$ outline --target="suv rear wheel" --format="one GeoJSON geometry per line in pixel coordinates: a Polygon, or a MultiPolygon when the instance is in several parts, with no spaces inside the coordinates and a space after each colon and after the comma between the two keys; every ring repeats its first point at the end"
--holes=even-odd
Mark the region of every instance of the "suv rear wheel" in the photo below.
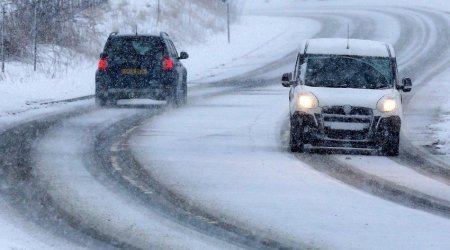
{"type": "Polygon", "coordinates": [[[173,107],[178,107],[180,104],[180,96],[179,92],[177,88],[173,88],[170,92],[169,96],[167,96],[167,104],[173,107]]]}
{"type": "Polygon", "coordinates": [[[96,96],[95,99],[95,104],[101,107],[105,106],[107,103],[107,102],[106,98],[101,98],[103,97],[96,96]]]}
{"type": "Polygon", "coordinates": [[[180,102],[181,105],[183,105],[187,104],[187,83],[186,79],[185,79],[182,84],[182,96],[180,102]]]}

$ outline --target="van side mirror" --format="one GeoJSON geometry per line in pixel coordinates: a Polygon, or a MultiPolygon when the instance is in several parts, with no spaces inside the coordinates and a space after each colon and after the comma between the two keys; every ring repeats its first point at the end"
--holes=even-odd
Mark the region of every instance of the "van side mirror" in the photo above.
{"type": "Polygon", "coordinates": [[[291,85],[292,73],[287,73],[283,74],[281,81],[283,86],[286,87],[290,87],[291,85]]]}
{"type": "Polygon", "coordinates": [[[178,59],[181,59],[179,60],[184,59],[188,59],[189,57],[188,53],[183,51],[184,52],[180,52],[180,55],[178,59]]]}
{"type": "Polygon", "coordinates": [[[304,54],[300,54],[299,63],[299,65],[303,65],[305,63],[306,59],[304,54]]]}
{"type": "Polygon", "coordinates": [[[107,59],[108,56],[106,52],[102,52],[101,54],[100,52],[100,59],[107,59]]]}
{"type": "Polygon", "coordinates": [[[410,92],[412,88],[412,82],[410,78],[403,78],[402,81],[402,86],[403,84],[402,88],[403,92],[410,92]]]}

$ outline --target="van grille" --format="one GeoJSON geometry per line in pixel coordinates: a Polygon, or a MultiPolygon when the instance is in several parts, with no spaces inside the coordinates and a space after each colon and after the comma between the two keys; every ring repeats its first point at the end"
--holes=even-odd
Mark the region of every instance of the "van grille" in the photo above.
{"type": "Polygon", "coordinates": [[[345,106],[334,106],[330,107],[327,107],[323,108],[322,113],[323,114],[338,115],[352,115],[350,116],[359,115],[371,116],[374,114],[373,113],[372,109],[368,108],[361,107],[345,106]],[[347,114],[346,113],[346,109],[348,109],[349,107],[350,112],[347,114]]]}
{"type": "Polygon", "coordinates": [[[368,139],[373,121],[373,113],[372,109],[363,107],[341,106],[334,106],[330,107],[326,107],[322,109],[322,117],[323,131],[328,139],[348,141],[363,141],[368,139]]]}

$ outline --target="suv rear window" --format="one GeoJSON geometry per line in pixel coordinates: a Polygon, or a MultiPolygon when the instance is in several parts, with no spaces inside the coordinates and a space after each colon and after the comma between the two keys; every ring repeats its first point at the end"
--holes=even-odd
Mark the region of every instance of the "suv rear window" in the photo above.
{"type": "Polygon", "coordinates": [[[114,37],[107,43],[105,47],[105,51],[112,60],[120,58],[124,59],[148,57],[153,58],[160,58],[163,56],[164,48],[161,38],[157,37],[145,36],[132,36],[128,37],[114,37]]]}

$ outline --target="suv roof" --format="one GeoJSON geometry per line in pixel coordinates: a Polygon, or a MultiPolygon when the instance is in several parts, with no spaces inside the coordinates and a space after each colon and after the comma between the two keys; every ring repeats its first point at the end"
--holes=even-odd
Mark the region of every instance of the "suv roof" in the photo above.
{"type": "Polygon", "coordinates": [[[302,48],[304,49],[305,54],[314,54],[337,55],[352,55],[361,56],[384,57],[395,57],[395,53],[393,48],[391,44],[376,41],[355,39],[329,38],[322,38],[318,39],[310,39],[305,42],[302,48]],[[346,46],[349,45],[349,48],[346,46]]]}
{"type": "Polygon", "coordinates": [[[169,36],[166,32],[154,33],[145,33],[141,34],[133,33],[126,33],[122,34],[118,32],[113,32],[109,34],[110,39],[112,37],[136,37],[136,36],[140,37],[145,36],[158,37],[169,38],[169,36]]]}

